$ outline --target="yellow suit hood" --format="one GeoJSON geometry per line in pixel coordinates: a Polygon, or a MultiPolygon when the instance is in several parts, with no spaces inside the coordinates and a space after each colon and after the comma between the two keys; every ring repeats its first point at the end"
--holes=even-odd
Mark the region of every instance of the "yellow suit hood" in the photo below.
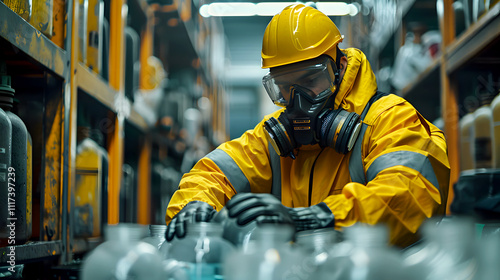
{"type": "Polygon", "coordinates": [[[339,106],[350,112],[354,112],[360,115],[365,106],[373,95],[377,90],[376,78],[365,55],[360,50],[352,48],[341,50],[346,54],[348,62],[340,87],[335,99],[335,109],[339,108],[339,106]]]}

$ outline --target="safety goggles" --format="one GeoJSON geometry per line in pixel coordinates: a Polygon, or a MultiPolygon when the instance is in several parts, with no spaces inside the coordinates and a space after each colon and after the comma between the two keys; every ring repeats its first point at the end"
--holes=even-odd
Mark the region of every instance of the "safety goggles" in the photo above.
{"type": "Polygon", "coordinates": [[[335,63],[330,57],[321,57],[315,59],[284,66],[273,68],[268,74],[263,77],[263,84],[267,92],[274,104],[284,107],[288,105],[291,101],[291,91],[292,87],[297,85],[307,89],[314,103],[322,101],[331,95],[335,90],[336,85],[334,81],[337,70],[335,63]]]}

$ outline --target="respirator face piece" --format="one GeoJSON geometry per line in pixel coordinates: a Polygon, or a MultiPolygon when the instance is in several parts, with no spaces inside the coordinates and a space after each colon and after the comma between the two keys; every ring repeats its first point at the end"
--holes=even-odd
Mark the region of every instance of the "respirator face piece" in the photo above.
{"type": "Polygon", "coordinates": [[[285,106],[286,110],[277,118],[271,118],[263,124],[269,140],[279,156],[295,158],[294,150],[303,145],[311,145],[318,144],[322,147],[330,147],[341,153],[347,153],[352,149],[361,127],[360,117],[355,113],[351,113],[341,109],[333,110],[334,100],[339,84],[339,73],[333,60],[329,58],[322,57],[318,59],[294,64],[272,71],[264,77],[263,82],[268,94],[276,105],[285,106]]]}

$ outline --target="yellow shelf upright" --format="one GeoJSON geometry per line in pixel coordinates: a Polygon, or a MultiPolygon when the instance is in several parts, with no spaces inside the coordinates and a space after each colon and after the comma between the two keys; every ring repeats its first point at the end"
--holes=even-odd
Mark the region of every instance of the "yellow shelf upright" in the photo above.
{"type": "MultiPolygon", "coordinates": [[[[137,199],[138,211],[137,215],[139,224],[151,224],[151,211],[150,207],[151,203],[151,152],[151,142],[146,136],[146,140],[140,142],[140,150],[138,170],[138,195],[137,199]]],[[[154,13],[153,9],[149,7],[147,10],[147,21],[145,30],[142,30],[140,60],[141,66],[145,66],[149,57],[153,55],[154,35],[154,13]]],[[[146,70],[146,67],[141,67],[140,78],[140,88],[143,90],[148,83],[147,79],[150,78],[146,70]]]]}
{"type": "Polygon", "coordinates": [[[139,224],[144,224],[146,225],[151,224],[151,182],[150,178],[151,170],[151,142],[148,140],[141,142],[141,148],[139,157],[138,174],[138,197],[137,199],[138,211],[137,215],[139,224]]]}
{"type": "Polygon", "coordinates": [[[62,262],[68,262],[72,260],[71,247],[73,243],[73,233],[72,233],[74,222],[71,215],[74,204],[74,198],[73,194],[75,182],[75,173],[77,117],[77,82],[76,78],[77,74],[78,58],[78,42],[79,10],[79,6],[76,1],[73,1],[72,18],[72,24],[66,28],[71,28],[70,35],[66,42],[69,47],[70,68],[69,79],[65,84],[63,99],[63,114],[64,124],[62,128],[62,136],[68,138],[62,141],[64,147],[60,150],[63,161],[61,173],[61,180],[66,186],[61,187],[61,197],[65,197],[68,205],[62,205],[63,211],[68,211],[62,214],[67,216],[67,223],[63,223],[63,244],[67,245],[65,249],[66,254],[63,254],[62,262]],[[64,178],[66,169],[67,174],[66,181],[64,178]],[[65,153],[64,149],[68,150],[65,153]]]}
{"type": "Polygon", "coordinates": [[[453,191],[453,185],[458,179],[460,170],[459,141],[459,133],[458,129],[459,117],[458,103],[456,83],[451,80],[447,72],[447,55],[446,51],[450,45],[455,39],[455,26],[454,11],[452,6],[453,0],[442,0],[443,13],[438,13],[439,17],[439,22],[442,35],[442,45],[441,66],[440,70],[441,78],[441,112],[445,125],[444,130],[448,146],[448,153],[451,171],[447,205],[447,214],[450,214],[450,206],[454,196],[453,191]]]}
{"type": "MultiPolygon", "coordinates": [[[[108,135],[109,170],[108,199],[108,224],[117,224],[119,221],[119,197],[121,184],[124,146],[124,121],[123,102],[115,102],[119,105],[116,109],[117,114],[109,117],[114,121],[114,128],[108,135]]],[[[124,54],[125,38],[124,33],[128,11],[128,7],[124,0],[111,0],[110,17],[110,47],[109,70],[110,68],[109,80],[110,86],[118,92],[116,100],[124,100],[124,54]]]]}

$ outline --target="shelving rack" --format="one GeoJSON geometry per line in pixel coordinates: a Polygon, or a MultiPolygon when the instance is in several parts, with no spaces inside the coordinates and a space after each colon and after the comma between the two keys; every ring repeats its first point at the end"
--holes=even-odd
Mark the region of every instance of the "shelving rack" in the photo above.
{"type": "MultiPolygon", "coordinates": [[[[153,128],[135,108],[124,93],[125,38],[124,31],[129,15],[134,28],[140,32],[140,64],[145,66],[149,56],[157,56],[163,61],[167,74],[186,69],[194,74],[193,82],[201,91],[200,95],[212,100],[212,112],[225,111],[224,90],[216,73],[211,69],[210,58],[211,34],[208,25],[217,23],[203,20],[191,6],[196,5],[189,0],[177,0],[170,3],[151,3],[144,0],[131,0],[105,1],[109,14],[109,75],[107,79],[91,70],[83,63],[78,60],[78,1],[67,0],[66,4],[65,39],[65,48],[59,47],[0,1],[0,55],[6,60],[8,73],[12,78],[18,101],[17,113],[25,123],[33,139],[33,236],[26,244],[16,244],[16,262],[26,265],[25,269],[39,275],[52,274],[51,268],[58,266],[57,270],[72,263],[84,254],[102,242],[103,238],[75,238],[72,228],[75,222],[71,210],[74,206],[75,166],[78,110],[87,111],[100,120],[96,128],[104,134],[106,150],[109,156],[107,223],[112,224],[120,223],[120,191],[123,163],[130,160],[137,164],[136,197],[133,222],[148,224],[152,222],[151,203],[151,168],[153,152],[151,134],[153,128]],[[165,54],[155,43],[164,39],[170,43],[165,54]],[[159,26],[158,21],[177,21],[176,25],[159,26]],[[165,33],[159,38],[159,29],[165,33]]],[[[214,115],[210,126],[204,131],[213,143],[213,135],[226,134],[223,116],[214,115]]],[[[149,77],[147,68],[142,66],[139,79],[142,88],[149,77]]],[[[4,246],[0,251],[0,265],[6,265],[9,248],[4,246]]]]}
{"type": "MultiPolygon", "coordinates": [[[[466,97],[474,94],[471,88],[475,77],[471,74],[475,72],[492,72],[499,75],[500,53],[497,51],[500,45],[500,2],[493,6],[480,17],[477,22],[471,24],[467,29],[457,36],[453,0],[424,1],[402,0],[384,1],[398,8],[391,21],[396,24],[391,28],[387,28],[387,34],[381,34],[379,40],[370,46],[370,59],[374,60],[375,70],[380,66],[378,62],[384,55],[394,58],[399,48],[403,43],[403,38],[406,31],[406,25],[410,17],[414,18],[426,13],[428,18],[431,12],[437,15],[435,19],[441,32],[442,42],[439,56],[412,82],[403,89],[397,93],[412,103],[424,117],[432,121],[440,116],[444,122],[444,130],[448,145],[448,152],[451,169],[450,185],[448,201],[448,211],[453,198],[453,186],[458,180],[460,173],[459,135],[458,130],[460,117],[466,113],[464,102],[466,97]],[[434,108],[440,108],[440,114],[434,108]]],[[[380,34],[371,34],[372,38],[380,34]]]]}

